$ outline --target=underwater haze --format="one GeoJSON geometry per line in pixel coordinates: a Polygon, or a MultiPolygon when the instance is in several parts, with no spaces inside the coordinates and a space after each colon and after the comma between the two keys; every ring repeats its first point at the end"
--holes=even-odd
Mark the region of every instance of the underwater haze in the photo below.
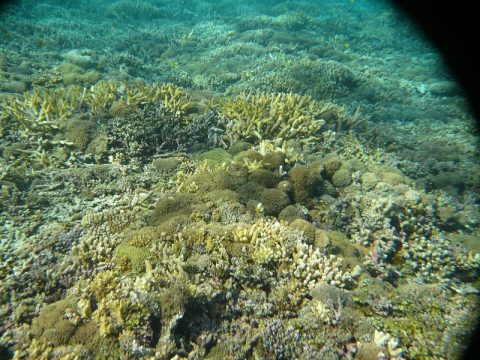
{"type": "Polygon", "coordinates": [[[441,55],[412,22],[390,2],[377,0],[226,1],[210,0],[22,0],[1,6],[0,20],[0,359],[460,359],[477,324],[480,280],[480,162],[475,120],[460,87],[444,64],[441,55]]]}

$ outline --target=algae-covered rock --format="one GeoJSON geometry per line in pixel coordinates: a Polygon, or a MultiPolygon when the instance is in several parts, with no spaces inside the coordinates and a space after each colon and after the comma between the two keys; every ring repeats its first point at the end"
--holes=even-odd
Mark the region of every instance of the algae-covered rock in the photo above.
{"type": "Polygon", "coordinates": [[[359,261],[363,258],[365,254],[365,250],[364,250],[358,245],[353,243],[348,239],[346,235],[341,232],[337,231],[329,231],[328,236],[331,242],[331,247],[332,245],[331,252],[334,254],[339,254],[345,257],[345,259],[355,259],[359,261]]]}
{"type": "Polygon", "coordinates": [[[406,182],[406,180],[404,176],[395,172],[387,172],[382,174],[382,181],[393,186],[400,184],[405,184],[406,182]]]}
{"type": "Polygon", "coordinates": [[[87,153],[92,154],[94,158],[98,161],[100,161],[106,159],[108,155],[109,145],[109,141],[108,137],[103,134],[99,134],[95,136],[94,136],[92,140],[90,142],[87,148],[87,153]]]}
{"type": "Polygon", "coordinates": [[[197,202],[195,198],[190,194],[182,193],[174,193],[166,195],[157,202],[155,209],[150,218],[152,224],[157,224],[166,220],[174,216],[181,215],[189,215],[192,210],[192,205],[197,202]]]}
{"type": "Polygon", "coordinates": [[[260,195],[265,188],[257,183],[255,182],[249,181],[239,187],[237,191],[240,197],[240,201],[244,204],[245,204],[250,200],[258,200],[260,196],[260,195]]]}
{"type": "Polygon", "coordinates": [[[121,116],[126,116],[128,111],[129,111],[129,107],[126,101],[122,99],[121,99],[114,101],[110,107],[109,112],[111,114],[114,116],[118,116],[123,117],[121,116]]]}
{"type": "Polygon", "coordinates": [[[360,346],[357,353],[355,357],[355,359],[360,360],[368,360],[375,359],[379,357],[379,354],[383,353],[383,349],[382,348],[378,346],[372,341],[373,342],[363,343],[362,342],[362,346],[360,346]]]}
{"type": "Polygon", "coordinates": [[[225,190],[214,190],[206,194],[205,198],[209,200],[210,201],[217,203],[218,202],[237,202],[241,199],[238,193],[234,191],[227,189],[223,189],[225,190]]]}
{"type": "Polygon", "coordinates": [[[422,201],[422,197],[421,193],[417,191],[410,188],[403,194],[405,200],[412,204],[417,205],[422,201]]]}
{"type": "Polygon", "coordinates": [[[177,215],[170,216],[162,222],[157,224],[158,233],[163,233],[167,235],[167,241],[169,236],[175,234],[180,231],[193,221],[191,219],[189,214],[181,214],[177,215]]]}
{"type": "Polygon", "coordinates": [[[161,312],[162,335],[170,335],[170,331],[176,327],[172,325],[172,321],[180,321],[183,317],[185,313],[187,305],[191,299],[187,284],[186,284],[180,280],[173,283],[173,285],[160,294],[161,312]]]}
{"type": "Polygon", "coordinates": [[[263,206],[265,215],[275,216],[279,214],[281,210],[290,204],[290,201],[287,194],[281,190],[275,189],[266,189],[261,192],[259,200],[263,206]]]}
{"type": "Polygon", "coordinates": [[[331,252],[330,250],[331,246],[331,242],[328,231],[316,228],[315,231],[315,246],[325,252],[331,252]]]}
{"type": "Polygon", "coordinates": [[[170,157],[166,158],[160,158],[156,159],[152,162],[152,166],[158,171],[162,174],[169,175],[173,175],[181,164],[182,159],[177,157],[170,157]]]}
{"type": "Polygon", "coordinates": [[[92,85],[98,82],[101,78],[101,74],[97,71],[89,71],[82,75],[81,80],[81,84],[84,85],[92,85]]]}
{"type": "Polygon", "coordinates": [[[324,170],[324,166],[322,161],[318,160],[315,160],[309,164],[308,167],[309,177],[313,178],[311,179],[321,180],[322,178],[322,173],[324,170]]]}
{"type": "Polygon", "coordinates": [[[288,176],[292,185],[292,193],[294,202],[301,204],[306,205],[311,197],[314,190],[314,186],[317,180],[311,176],[306,166],[298,165],[289,170],[288,176]]]}
{"type": "Polygon", "coordinates": [[[23,93],[27,90],[29,86],[28,85],[25,81],[13,80],[2,84],[2,90],[9,93],[23,93]]]}
{"type": "Polygon", "coordinates": [[[83,74],[79,73],[68,73],[63,76],[63,80],[66,85],[84,85],[82,86],[92,85],[99,81],[101,77],[100,73],[96,71],[89,71],[83,74]]]}
{"type": "Polygon", "coordinates": [[[85,68],[69,62],[66,62],[61,64],[57,67],[57,71],[62,75],[63,81],[66,85],[92,85],[96,83],[101,78],[101,74],[97,71],[92,70],[88,71],[85,71],[85,68]]]}
{"type": "Polygon", "coordinates": [[[440,224],[443,228],[447,228],[454,229],[458,226],[457,211],[455,207],[454,207],[450,205],[446,204],[438,208],[437,213],[437,214],[440,224]]]}
{"type": "Polygon", "coordinates": [[[64,76],[67,74],[75,73],[77,74],[81,74],[85,73],[85,70],[81,67],[71,63],[65,62],[64,62],[57,67],[57,71],[64,76]]]}
{"type": "Polygon", "coordinates": [[[284,165],[285,163],[285,155],[281,153],[277,152],[268,152],[268,153],[264,155],[263,163],[265,167],[266,168],[272,171],[278,171],[280,167],[284,165]]]}
{"type": "Polygon", "coordinates": [[[142,247],[131,246],[128,242],[123,242],[119,244],[115,250],[115,262],[121,262],[123,266],[126,259],[128,262],[128,268],[135,272],[141,272],[145,271],[145,262],[149,257],[151,255],[149,249],[142,247]]]}
{"type": "Polygon", "coordinates": [[[48,341],[55,346],[68,344],[70,339],[76,331],[76,325],[64,317],[67,309],[76,309],[76,304],[79,300],[70,296],[64,299],[49,305],[45,307],[37,318],[33,322],[31,330],[31,334],[38,339],[42,339],[48,341]]]}
{"type": "Polygon", "coordinates": [[[446,97],[452,96],[456,96],[460,95],[462,91],[457,82],[449,80],[440,80],[429,84],[428,89],[432,95],[446,97]]]}
{"type": "Polygon", "coordinates": [[[234,158],[234,161],[239,163],[243,163],[246,161],[255,161],[264,163],[263,162],[264,158],[265,157],[255,150],[251,149],[250,149],[246,151],[242,151],[236,154],[234,158]]]}
{"type": "Polygon", "coordinates": [[[227,189],[232,190],[236,190],[240,187],[246,182],[246,178],[240,174],[236,174],[231,172],[227,172],[223,170],[218,170],[211,172],[201,172],[197,174],[190,177],[185,183],[186,187],[194,183],[198,186],[199,191],[204,192],[209,192],[215,190],[223,190],[227,189]]]}
{"type": "Polygon", "coordinates": [[[352,172],[354,172],[358,171],[363,174],[364,173],[368,171],[367,165],[365,163],[358,159],[349,159],[351,160],[347,160],[344,165],[352,172]]]}
{"type": "Polygon", "coordinates": [[[79,117],[74,117],[67,122],[65,126],[65,134],[66,138],[70,141],[79,149],[83,151],[86,149],[91,139],[95,124],[93,121],[79,117]]]}
{"type": "Polygon", "coordinates": [[[285,192],[285,193],[290,194],[292,190],[292,185],[289,181],[285,180],[281,180],[277,185],[277,189],[278,189],[285,192]]]}
{"type": "Polygon", "coordinates": [[[199,273],[207,273],[210,269],[212,265],[212,261],[209,255],[205,254],[193,254],[192,256],[188,258],[183,267],[185,271],[192,274],[199,273]]]}
{"type": "MultiPolygon", "coordinates": [[[[90,352],[90,356],[80,357],[82,359],[94,358],[96,354],[102,353],[107,354],[112,357],[119,357],[120,352],[118,348],[118,342],[113,338],[106,338],[100,335],[98,328],[98,324],[93,321],[88,322],[80,325],[75,333],[72,337],[71,342],[73,344],[82,344],[84,348],[88,349],[90,352]]],[[[76,355],[80,355],[81,354],[76,353],[76,355]]],[[[76,347],[76,352],[78,347],[76,347]]]]}
{"type": "Polygon", "coordinates": [[[319,194],[323,195],[327,195],[333,198],[337,197],[338,196],[338,192],[334,185],[329,181],[328,180],[324,180],[318,190],[319,194]]]}
{"type": "Polygon", "coordinates": [[[80,67],[85,68],[89,67],[92,63],[92,58],[89,54],[88,56],[85,51],[81,51],[76,49],[73,49],[64,54],[63,55],[64,58],[66,62],[76,65],[80,67]]]}

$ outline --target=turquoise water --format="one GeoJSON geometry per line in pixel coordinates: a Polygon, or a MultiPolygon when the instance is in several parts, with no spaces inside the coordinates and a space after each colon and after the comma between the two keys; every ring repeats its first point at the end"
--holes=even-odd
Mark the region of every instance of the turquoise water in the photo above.
{"type": "Polygon", "coordinates": [[[468,103],[438,51],[407,17],[387,1],[165,1],[161,0],[79,1],[22,1],[2,6],[0,22],[0,358],[31,359],[346,359],[459,359],[477,322],[480,257],[478,137],[468,103]]]}

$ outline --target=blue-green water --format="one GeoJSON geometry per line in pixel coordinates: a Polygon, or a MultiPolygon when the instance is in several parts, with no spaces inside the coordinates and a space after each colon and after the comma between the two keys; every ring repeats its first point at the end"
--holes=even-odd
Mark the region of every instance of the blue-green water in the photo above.
{"type": "Polygon", "coordinates": [[[478,140],[467,101],[437,51],[404,14],[387,1],[165,1],[161,0],[79,1],[24,1],[3,5],[0,22],[0,358],[31,359],[346,359],[459,359],[477,322],[480,257],[478,140]]]}

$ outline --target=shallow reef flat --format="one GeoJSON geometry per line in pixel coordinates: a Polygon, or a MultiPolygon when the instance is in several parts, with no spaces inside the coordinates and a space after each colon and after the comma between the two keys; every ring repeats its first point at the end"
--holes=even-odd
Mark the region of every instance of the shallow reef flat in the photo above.
{"type": "Polygon", "coordinates": [[[463,353],[477,321],[480,261],[479,162],[474,123],[458,85],[452,81],[436,53],[412,31],[410,24],[386,4],[289,2],[131,1],[25,1],[2,8],[0,31],[0,359],[455,359],[463,353]]]}

